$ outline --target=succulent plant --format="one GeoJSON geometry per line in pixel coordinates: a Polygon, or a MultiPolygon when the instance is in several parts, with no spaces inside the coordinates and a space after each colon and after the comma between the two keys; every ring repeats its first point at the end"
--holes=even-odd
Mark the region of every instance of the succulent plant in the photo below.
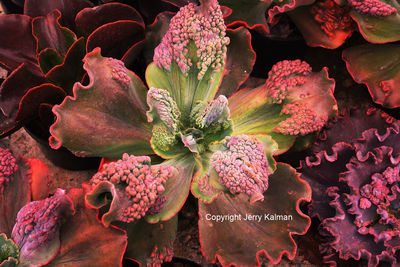
{"type": "MultiPolygon", "coordinates": [[[[64,146],[79,156],[100,156],[117,160],[103,165],[91,181],[86,199],[89,206],[97,209],[104,226],[120,225],[128,231],[128,246],[125,257],[134,259],[144,264],[162,261],[157,255],[170,251],[176,229],[176,215],[183,205],[190,191],[201,201],[200,209],[213,209],[225,201],[234,201],[232,208],[242,206],[241,210],[260,213],[279,209],[270,203],[285,201],[285,211],[294,217],[293,222],[275,225],[284,229],[278,236],[269,230],[263,242],[258,247],[252,247],[249,258],[243,259],[244,264],[257,261],[258,251],[265,250],[271,261],[277,263],[285,253],[292,259],[297,249],[291,235],[304,233],[311,222],[299,209],[300,200],[308,200],[310,191],[306,183],[299,179],[294,169],[284,164],[275,164],[272,154],[282,153],[292,146],[297,136],[306,137],[320,130],[329,119],[337,115],[337,106],[333,95],[334,81],[328,77],[326,68],[315,74],[308,64],[299,60],[278,62],[272,69],[266,82],[257,88],[248,88],[234,92],[245,77],[237,72],[226,72],[231,48],[218,1],[202,1],[200,7],[192,4],[183,7],[171,20],[169,28],[154,53],[154,62],[149,65],[146,71],[146,80],[149,90],[134,73],[127,69],[120,60],[102,57],[99,48],[86,55],[84,67],[91,79],[87,87],[79,83],[74,84],[73,96],[66,97],[63,103],[52,108],[58,119],[51,127],[50,145],[54,148],[64,146]],[[135,234],[134,230],[151,232],[156,238],[148,239],[144,248],[138,253],[135,234]],[[151,164],[151,156],[156,159],[153,154],[165,160],[158,164],[151,164]],[[288,192],[277,185],[276,180],[294,189],[288,192]],[[272,249],[268,247],[269,241],[280,245],[272,249]],[[229,97],[218,94],[218,90],[224,91],[229,97]],[[276,199],[285,196],[282,200],[268,201],[264,199],[276,199]],[[278,189],[269,190],[271,184],[278,189]]],[[[225,266],[228,261],[241,262],[242,253],[228,252],[218,258],[225,266]]],[[[201,239],[207,251],[207,258],[212,262],[218,252],[211,248],[210,240],[201,239]]],[[[232,237],[233,245],[245,236],[232,237]]],[[[252,229],[251,225],[244,222],[239,227],[252,229]]],[[[272,227],[267,221],[262,228],[272,227]]],[[[199,224],[205,223],[202,217],[199,224]]]]}
{"type": "Polygon", "coordinates": [[[313,189],[310,211],[312,216],[316,216],[321,220],[320,231],[324,238],[321,250],[327,263],[334,264],[340,259],[347,260],[351,258],[358,260],[365,260],[369,266],[375,266],[384,262],[396,265],[398,261],[399,226],[398,221],[398,192],[399,172],[398,165],[399,153],[398,149],[399,129],[399,122],[378,110],[371,108],[352,111],[341,118],[326,131],[323,139],[315,149],[315,155],[307,158],[303,161],[300,170],[302,178],[309,182],[313,189]],[[349,123],[354,123],[355,127],[349,128],[349,123]],[[364,114],[364,119],[360,119],[360,114],[364,114]]]}

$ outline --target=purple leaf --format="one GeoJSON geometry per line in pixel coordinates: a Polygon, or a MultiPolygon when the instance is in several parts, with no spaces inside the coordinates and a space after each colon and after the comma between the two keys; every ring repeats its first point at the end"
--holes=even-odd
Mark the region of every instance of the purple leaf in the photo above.
{"type": "Polygon", "coordinates": [[[31,23],[32,19],[27,16],[11,14],[13,15],[5,15],[1,16],[0,21],[0,41],[1,45],[0,50],[0,61],[8,70],[13,71],[23,63],[30,66],[37,64],[36,51],[37,42],[32,33],[31,23]]]}
{"type": "Polygon", "coordinates": [[[92,7],[94,5],[90,1],[86,0],[30,0],[26,0],[24,8],[24,14],[29,16],[33,18],[40,16],[45,16],[49,13],[56,9],[58,9],[62,15],[60,21],[61,25],[65,26],[73,30],[75,23],[75,17],[79,11],[83,9],[88,7],[92,7]]]}
{"type": "Polygon", "coordinates": [[[134,21],[140,23],[144,28],[144,22],[141,16],[135,9],[130,6],[124,4],[118,3],[108,3],[102,5],[91,8],[86,8],[80,11],[77,15],[75,20],[78,30],[83,36],[87,37],[94,31],[98,28],[106,24],[122,20],[129,21],[134,21]]]}
{"type": "Polygon", "coordinates": [[[60,26],[59,22],[61,15],[60,11],[55,10],[43,17],[37,17],[33,19],[32,24],[32,30],[34,35],[38,42],[38,53],[47,48],[51,48],[58,52],[63,58],[65,56],[70,46],[75,42],[76,38],[75,34],[67,28],[60,26]]]}
{"type": "Polygon", "coordinates": [[[90,34],[88,38],[86,46],[87,52],[92,50],[97,47],[101,48],[105,56],[121,59],[128,49],[144,39],[144,26],[139,23],[135,21],[127,20],[120,20],[103,25],[90,34]]]}

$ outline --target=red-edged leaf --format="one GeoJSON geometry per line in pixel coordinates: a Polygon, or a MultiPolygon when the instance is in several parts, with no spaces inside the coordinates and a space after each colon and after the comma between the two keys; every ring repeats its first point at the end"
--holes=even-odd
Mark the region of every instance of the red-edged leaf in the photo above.
{"type": "Polygon", "coordinates": [[[84,58],[85,54],[85,42],[83,37],[81,37],[70,47],[66,55],[62,64],[54,67],[46,74],[46,78],[53,83],[58,86],[64,89],[64,90],[68,95],[72,95],[72,88],[74,83],[81,80],[85,72],[84,72],[82,59],[84,58]]]}
{"type": "Polygon", "coordinates": [[[175,216],[167,221],[154,224],[148,223],[143,220],[137,222],[126,226],[128,234],[128,245],[124,257],[130,259],[134,260],[143,266],[160,266],[161,263],[171,261],[173,254],[173,244],[176,236],[178,220],[177,216],[175,216]]]}
{"type": "Polygon", "coordinates": [[[269,27],[267,23],[266,14],[267,9],[271,6],[273,0],[222,0],[218,2],[222,5],[220,6],[225,6],[230,9],[230,13],[225,19],[225,23],[229,26],[236,23],[242,24],[252,29],[257,28],[261,28],[264,32],[269,33],[269,27]]]}
{"type": "Polygon", "coordinates": [[[227,54],[227,58],[222,80],[221,84],[218,91],[218,95],[224,95],[227,97],[231,96],[249,76],[253,68],[255,62],[256,56],[254,51],[251,45],[251,36],[249,31],[245,27],[241,27],[234,30],[228,29],[226,33],[230,40],[228,47],[227,54]]]}
{"type": "Polygon", "coordinates": [[[44,17],[38,17],[33,19],[32,24],[32,30],[34,35],[38,42],[38,47],[37,51],[39,52],[47,48],[51,48],[58,52],[61,56],[65,56],[70,46],[75,42],[76,38],[75,34],[67,28],[60,26],[59,22],[61,15],[60,11],[54,10],[48,14],[44,17]]]}
{"type": "Polygon", "coordinates": [[[87,52],[92,50],[97,47],[101,48],[104,55],[105,56],[121,59],[128,49],[134,45],[138,42],[144,39],[144,27],[139,23],[135,21],[125,20],[119,20],[121,21],[112,22],[104,25],[96,29],[88,38],[86,46],[87,52]]]}
{"type": "Polygon", "coordinates": [[[62,226],[60,235],[61,245],[60,249],[57,255],[47,266],[61,266],[65,267],[86,266],[106,267],[113,266],[121,266],[122,262],[122,258],[127,244],[127,239],[126,232],[122,230],[113,228],[105,228],[96,218],[96,211],[86,208],[84,201],[84,193],[82,189],[73,189],[67,194],[71,198],[74,204],[75,210],[75,214],[66,221],[62,226]]]}
{"type": "Polygon", "coordinates": [[[46,83],[32,88],[23,96],[20,102],[18,112],[15,120],[24,120],[33,118],[37,116],[39,111],[39,107],[41,103],[48,103],[52,104],[61,103],[66,96],[66,94],[62,88],[56,86],[51,84],[46,83]]]}
{"type": "Polygon", "coordinates": [[[85,57],[84,67],[88,72],[91,81],[87,87],[79,83],[74,84],[73,97],[66,97],[62,104],[54,107],[53,111],[57,116],[57,120],[50,129],[51,134],[50,143],[53,148],[58,148],[63,145],[72,151],[81,155],[101,156],[113,158],[119,158],[125,153],[140,155],[153,153],[149,141],[152,135],[150,126],[147,122],[145,113],[147,109],[145,100],[147,91],[144,85],[134,73],[127,70],[119,60],[108,58],[103,58],[100,54],[100,49],[96,49],[85,57]]]}
{"type": "Polygon", "coordinates": [[[262,263],[260,256],[264,255],[274,264],[278,264],[285,253],[290,260],[295,257],[297,246],[293,239],[293,234],[305,234],[311,223],[310,218],[303,214],[299,208],[300,202],[304,200],[311,201],[311,189],[308,184],[299,178],[295,170],[286,164],[278,163],[276,172],[269,177],[270,184],[268,189],[264,194],[264,201],[258,201],[252,205],[248,201],[248,197],[242,194],[234,198],[229,197],[222,194],[211,204],[199,203],[199,211],[200,217],[199,221],[200,239],[203,253],[209,261],[219,260],[224,267],[234,263],[238,266],[256,266],[262,263]],[[226,216],[224,221],[216,221],[217,216],[226,216]],[[252,215],[259,215],[262,217],[248,217],[252,215]]]}
{"type": "Polygon", "coordinates": [[[86,8],[80,11],[77,15],[75,21],[78,30],[83,36],[87,37],[94,31],[101,26],[109,23],[114,22],[121,20],[125,20],[138,22],[140,24],[144,27],[144,22],[141,16],[135,9],[130,6],[124,4],[118,3],[109,3],[91,8],[86,8]]]}
{"type": "Polygon", "coordinates": [[[28,65],[23,63],[17,69],[13,71],[5,81],[1,84],[0,91],[0,107],[3,113],[7,116],[11,118],[15,118],[18,108],[19,103],[22,98],[31,87],[37,86],[46,81],[42,75],[37,65],[35,66],[34,71],[28,65]]]}
{"type": "Polygon", "coordinates": [[[396,0],[389,0],[387,1],[378,1],[397,9],[397,13],[387,16],[377,16],[365,14],[361,14],[354,10],[351,13],[352,18],[357,22],[358,26],[360,32],[367,41],[373,43],[385,43],[392,42],[400,40],[400,6],[396,0]]]}
{"type": "Polygon", "coordinates": [[[0,62],[9,70],[14,70],[23,63],[31,65],[37,64],[36,51],[37,42],[32,33],[31,24],[32,19],[27,16],[13,14],[9,15],[2,15],[0,18],[0,58],[0,62]]]}
{"type": "Polygon", "coordinates": [[[291,18],[301,32],[306,41],[309,46],[315,47],[319,46],[330,49],[334,49],[342,45],[346,39],[350,36],[354,30],[355,25],[349,14],[350,10],[348,6],[342,7],[338,5],[332,0],[327,0],[325,1],[320,1],[313,5],[305,7],[300,7],[288,13],[291,18]]]}
{"type": "Polygon", "coordinates": [[[88,7],[92,7],[94,5],[88,0],[26,0],[24,8],[24,14],[32,17],[45,16],[53,10],[57,9],[61,12],[62,16],[59,22],[64,26],[68,27],[72,30],[75,24],[74,22],[76,14],[81,10],[88,7]]]}
{"type": "Polygon", "coordinates": [[[375,102],[389,108],[395,108],[400,106],[400,55],[400,45],[376,45],[368,44],[350,48],[343,51],[343,58],[346,63],[347,68],[354,80],[358,83],[362,83],[366,84],[374,102],[375,102]]]}
{"type": "Polygon", "coordinates": [[[155,223],[161,221],[169,220],[178,213],[183,206],[189,194],[191,184],[194,171],[196,165],[194,160],[191,155],[175,159],[168,160],[160,165],[172,166],[176,171],[172,177],[167,180],[165,187],[166,189],[160,197],[166,197],[164,207],[158,214],[145,216],[148,222],[155,223]]]}

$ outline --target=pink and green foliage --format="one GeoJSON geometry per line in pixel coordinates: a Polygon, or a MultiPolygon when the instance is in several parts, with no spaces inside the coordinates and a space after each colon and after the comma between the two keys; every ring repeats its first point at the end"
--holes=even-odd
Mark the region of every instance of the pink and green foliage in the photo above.
{"type": "Polygon", "coordinates": [[[104,53],[119,59],[128,57],[132,60],[133,56],[128,52],[144,39],[144,22],[138,12],[132,7],[118,3],[111,3],[93,7],[92,3],[86,0],[66,1],[43,1],[27,0],[25,4],[24,15],[8,15],[0,17],[0,29],[4,34],[1,39],[0,63],[10,74],[0,87],[0,107],[2,111],[0,122],[0,135],[7,135],[24,124],[29,123],[40,129],[38,134],[46,138],[48,134],[47,129],[53,122],[49,114],[49,106],[62,102],[66,95],[72,95],[72,87],[74,83],[82,80],[85,73],[82,67],[82,60],[86,52],[91,50],[95,47],[101,47],[104,53]],[[17,32],[9,32],[15,28],[17,32]],[[8,39],[5,35],[14,37],[8,39]]]}
{"type": "MultiPolygon", "coordinates": [[[[290,236],[295,233],[304,233],[309,225],[309,219],[298,210],[299,201],[309,199],[310,192],[306,184],[299,180],[295,171],[284,164],[281,170],[277,169],[273,155],[287,150],[298,136],[302,137],[319,131],[330,118],[337,114],[337,106],[333,95],[334,81],[328,77],[326,67],[319,73],[312,73],[310,65],[299,60],[278,62],[273,68],[265,84],[256,88],[245,89],[235,92],[248,75],[240,72],[252,66],[254,59],[247,32],[242,28],[229,32],[232,40],[228,37],[219,4],[216,0],[202,1],[200,6],[190,4],[184,7],[171,19],[169,28],[154,53],[154,62],[147,67],[146,76],[148,91],[135,74],[127,69],[120,60],[101,57],[99,48],[86,55],[84,67],[90,80],[86,87],[79,83],[74,84],[73,96],[68,97],[53,109],[57,119],[50,129],[51,134],[50,143],[54,148],[65,146],[77,155],[106,157],[117,160],[107,164],[92,178],[90,189],[86,194],[86,202],[98,211],[99,217],[105,226],[122,225],[127,231],[131,243],[137,240],[132,231],[142,230],[143,237],[158,233],[159,237],[149,239],[141,250],[136,243],[128,245],[126,257],[134,259],[142,263],[158,263],[170,259],[172,254],[171,247],[175,234],[176,216],[191,191],[207,209],[218,208],[218,197],[234,201],[244,210],[248,208],[255,213],[276,209],[275,202],[264,200],[279,198],[285,194],[279,190],[270,190],[270,177],[277,179],[293,179],[294,186],[284,205],[294,214],[293,224],[285,224],[282,232],[271,231],[260,245],[253,247],[245,260],[246,264],[256,261],[258,252],[269,247],[269,242],[281,243],[274,248],[271,262],[278,263],[285,252],[292,259],[297,247],[290,236]],[[149,156],[154,153],[163,159],[163,163],[152,165],[149,156]],[[251,57],[247,59],[230,48],[236,51],[243,49],[251,57]],[[244,66],[237,72],[234,66],[243,62],[244,66]],[[228,98],[219,92],[221,85],[223,94],[233,95],[228,98]],[[231,56],[238,61],[229,61],[226,56],[231,56]]],[[[226,258],[233,252],[235,261],[246,253],[244,248],[240,254],[233,251],[227,253],[226,258]]],[[[208,256],[216,251],[208,250],[208,256]]]]}
{"type": "Polygon", "coordinates": [[[304,179],[309,182],[313,189],[310,211],[312,216],[317,216],[321,221],[320,231],[324,238],[321,250],[327,263],[333,264],[340,259],[346,259],[366,260],[369,266],[376,266],[380,263],[385,262],[395,265],[398,263],[399,223],[398,213],[399,171],[399,129],[400,123],[387,115],[373,109],[361,109],[350,113],[339,120],[326,131],[320,146],[314,156],[305,159],[300,170],[304,179]],[[367,116],[366,120],[360,119],[360,113],[367,116]],[[354,128],[349,129],[349,123],[354,124],[354,128]]]}
{"type": "Polygon", "coordinates": [[[360,32],[366,40],[372,43],[386,43],[400,40],[400,6],[396,0],[367,0],[363,1],[357,0],[351,0],[347,3],[352,9],[351,16],[357,23],[360,32]]]}
{"type": "Polygon", "coordinates": [[[400,81],[400,70],[399,65],[400,59],[399,54],[400,50],[400,46],[387,44],[385,45],[377,45],[367,44],[369,45],[358,46],[346,49],[343,53],[343,58],[346,63],[349,72],[357,83],[362,83],[366,84],[374,102],[382,105],[388,108],[395,108],[400,106],[400,93],[399,89],[400,81]]]}
{"type": "Polygon", "coordinates": [[[323,0],[325,1],[320,1],[308,6],[299,7],[287,13],[301,32],[308,45],[313,47],[320,46],[325,48],[334,49],[342,45],[345,41],[353,32],[355,28],[355,25],[350,15],[350,6],[341,6],[333,0],[323,0]]]}

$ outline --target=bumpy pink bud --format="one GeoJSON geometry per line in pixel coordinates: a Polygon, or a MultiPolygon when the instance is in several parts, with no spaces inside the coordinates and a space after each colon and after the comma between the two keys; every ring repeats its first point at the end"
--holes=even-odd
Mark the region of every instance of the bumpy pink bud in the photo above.
{"type": "Polygon", "coordinates": [[[169,70],[173,61],[175,61],[183,73],[187,73],[194,63],[189,57],[188,53],[190,48],[189,44],[193,42],[195,46],[198,59],[197,67],[199,71],[198,76],[199,81],[210,67],[215,71],[219,71],[224,62],[227,48],[226,47],[229,42],[229,38],[225,36],[225,32],[226,28],[224,24],[222,13],[219,5],[216,0],[212,0],[199,6],[192,4],[182,7],[178,13],[171,19],[169,30],[163,38],[161,44],[154,50],[154,62],[161,68],[169,70]]]}
{"type": "Polygon", "coordinates": [[[256,138],[252,138],[246,135],[239,135],[237,136],[227,137],[223,140],[224,150],[221,150],[214,153],[211,158],[211,162],[212,166],[219,175],[219,179],[220,183],[230,190],[231,194],[242,193],[247,194],[250,198],[250,202],[253,203],[258,200],[264,200],[263,193],[268,189],[268,180],[269,170],[268,161],[264,151],[263,146],[256,138]]]}
{"type": "Polygon", "coordinates": [[[295,103],[293,104],[287,104],[282,107],[281,113],[291,115],[288,119],[279,123],[275,130],[283,134],[288,135],[305,135],[312,132],[320,130],[325,124],[328,118],[321,118],[318,114],[308,107],[306,103],[299,104],[295,103]]]}
{"type": "Polygon", "coordinates": [[[393,14],[396,14],[397,12],[396,8],[395,8],[390,5],[385,3],[378,0],[349,0],[348,2],[350,6],[354,8],[357,12],[363,15],[376,16],[389,16],[393,14]]]}
{"type": "Polygon", "coordinates": [[[168,166],[151,166],[149,157],[145,156],[136,157],[125,153],[121,160],[104,165],[104,170],[94,175],[91,180],[92,185],[96,185],[103,181],[108,181],[115,185],[119,193],[123,194],[129,199],[129,205],[123,208],[121,214],[121,218],[117,218],[118,220],[129,223],[146,215],[149,210],[153,213],[161,210],[164,201],[166,200],[159,196],[165,190],[164,185],[167,180],[172,176],[172,167],[168,166]]]}
{"type": "Polygon", "coordinates": [[[0,193],[2,193],[4,189],[4,188],[11,180],[13,175],[18,169],[18,165],[16,164],[16,160],[10,151],[11,150],[0,148],[0,193]]]}
{"type": "Polygon", "coordinates": [[[273,66],[268,75],[268,78],[266,82],[268,93],[274,103],[281,103],[286,97],[289,90],[293,87],[299,85],[305,84],[307,81],[307,76],[310,75],[312,70],[309,64],[300,60],[294,60],[292,61],[286,60],[279,62],[273,66]]]}
{"type": "Polygon", "coordinates": [[[63,219],[67,216],[71,215],[74,211],[72,202],[65,194],[63,190],[58,189],[54,196],[38,201],[34,201],[27,204],[18,212],[16,221],[12,233],[12,238],[21,250],[21,255],[33,255],[35,250],[45,246],[58,237],[61,224],[63,219]]]}
{"type": "Polygon", "coordinates": [[[123,88],[128,89],[130,86],[131,79],[129,75],[128,76],[128,71],[122,61],[112,58],[107,58],[108,62],[112,68],[112,78],[118,82],[120,83],[123,88]]]}

